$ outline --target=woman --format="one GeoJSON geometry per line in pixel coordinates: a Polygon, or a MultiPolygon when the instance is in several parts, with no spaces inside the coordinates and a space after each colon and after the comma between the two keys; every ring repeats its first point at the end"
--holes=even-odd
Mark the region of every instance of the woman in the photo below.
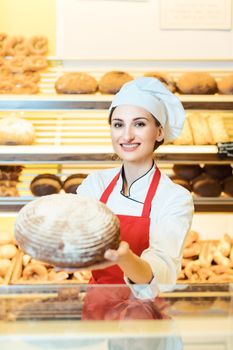
{"type": "Polygon", "coordinates": [[[190,228],[193,212],[193,204],[191,195],[186,189],[174,183],[165,175],[160,173],[158,166],[154,163],[154,151],[161,143],[174,140],[181,132],[185,116],[185,112],[178,98],[165,88],[158,79],[142,77],[126,83],[114,97],[110,108],[109,119],[113,147],[115,152],[122,160],[122,167],[113,169],[99,171],[88,176],[77,190],[78,194],[96,198],[107,205],[120,218],[120,228],[121,242],[118,250],[107,250],[105,256],[111,266],[92,271],[92,278],[90,283],[105,284],[133,284],[138,296],[147,298],[157,293],[158,284],[175,284],[181,264],[182,251],[186,235],[190,228]],[[141,284],[147,285],[142,289],[141,284]]]}

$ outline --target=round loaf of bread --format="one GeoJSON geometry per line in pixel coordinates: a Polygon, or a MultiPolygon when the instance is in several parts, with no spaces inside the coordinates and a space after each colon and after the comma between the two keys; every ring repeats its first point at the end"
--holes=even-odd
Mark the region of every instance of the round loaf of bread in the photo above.
{"type": "Polygon", "coordinates": [[[9,117],[5,117],[1,119],[0,120],[0,144],[5,145],[29,145],[33,143],[35,138],[35,133],[33,125],[29,121],[19,117],[11,116],[9,117]]]}
{"type": "Polygon", "coordinates": [[[87,177],[87,175],[85,174],[73,174],[69,176],[68,176],[64,182],[63,183],[63,187],[64,191],[68,193],[72,193],[76,194],[76,191],[79,185],[82,183],[83,179],[87,177]]]}
{"type": "Polygon", "coordinates": [[[209,176],[219,180],[222,180],[232,175],[232,168],[230,164],[206,164],[203,169],[205,173],[209,175],[209,176]]]}
{"type": "Polygon", "coordinates": [[[213,94],[217,92],[217,84],[215,80],[210,74],[203,72],[189,72],[184,74],[179,78],[179,79],[177,83],[177,87],[180,93],[185,94],[213,94]]]}
{"type": "Polygon", "coordinates": [[[39,174],[41,175],[37,175],[31,182],[30,185],[30,189],[34,196],[43,196],[52,194],[59,193],[62,188],[62,182],[59,177],[53,174],[39,174]]]}
{"type": "Polygon", "coordinates": [[[233,74],[231,74],[223,78],[218,83],[218,89],[220,94],[233,94],[233,74]]]}
{"type": "Polygon", "coordinates": [[[108,94],[116,94],[126,82],[133,80],[132,76],[126,72],[118,71],[110,71],[105,74],[100,80],[99,85],[99,90],[101,93],[108,94]]]}
{"type": "Polygon", "coordinates": [[[193,191],[196,195],[206,197],[217,197],[221,195],[222,189],[221,183],[217,180],[210,177],[205,174],[203,174],[198,177],[199,178],[194,179],[192,185],[193,191]]]}
{"type": "Polygon", "coordinates": [[[26,253],[34,258],[59,267],[76,268],[89,266],[100,263],[104,261],[104,254],[107,249],[117,249],[119,245],[119,220],[106,205],[97,200],[79,196],[74,194],[54,194],[38,198],[27,204],[20,210],[16,219],[15,228],[15,238],[20,248],[26,253]]]}
{"type": "Polygon", "coordinates": [[[96,79],[88,74],[83,72],[70,72],[63,75],[56,81],[55,86],[56,92],[60,94],[89,94],[94,93],[97,91],[98,85],[96,79]]]}
{"type": "Polygon", "coordinates": [[[173,170],[176,176],[179,178],[190,181],[197,177],[198,176],[202,173],[202,168],[197,164],[176,164],[173,166],[173,170]]]}

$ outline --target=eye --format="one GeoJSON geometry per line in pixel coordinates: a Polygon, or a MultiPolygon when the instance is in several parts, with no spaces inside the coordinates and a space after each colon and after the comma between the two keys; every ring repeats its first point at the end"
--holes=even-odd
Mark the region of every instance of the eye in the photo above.
{"type": "Polygon", "coordinates": [[[135,123],[135,126],[138,127],[142,127],[146,125],[145,122],[141,121],[137,121],[139,122],[135,123]]]}
{"type": "Polygon", "coordinates": [[[113,122],[112,125],[114,128],[121,128],[123,125],[123,123],[119,122],[113,122]]]}

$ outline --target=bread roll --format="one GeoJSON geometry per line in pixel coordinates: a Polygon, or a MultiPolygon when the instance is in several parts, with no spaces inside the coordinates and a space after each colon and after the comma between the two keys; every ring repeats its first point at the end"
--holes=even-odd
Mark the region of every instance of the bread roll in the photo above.
{"type": "Polygon", "coordinates": [[[203,72],[187,72],[189,73],[185,73],[178,79],[177,86],[177,87],[180,93],[185,94],[213,94],[217,92],[217,84],[215,80],[210,74],[203,72]]]}
{"type": "Polygon", "coordinates": [[[22,118],[11,116],[12,117],[7,117],[0,119],[0,144],[5,145],[29,145],[33,143],[35,138],[35,131],[33,125],[28,121],[22,118]]]}
{"type": "Polygon", "coordinates": [[[214,143],[223,142],[229,142],[230,140],[230,138],[225,127],[222,117],[219,115],[212,115],[207,118],[208,124],[212,137],[214,143]]]}
{"type": "Polygon", "coordinates": [[[214,142],[209,126],[207,119],[202,115],[197,113],[193,113],[191,117],[190,116],[189,121],[191,128],[194,141],[194,144],[199,145],[204,145],[213,144],[214,142]]]}
{"type": "Polygon", "coordinates": [[[109,71],[111,72],[107,72],[104,76],[103,75],[99,82],[99,90],[101,93],[108,94],[116,94],[126,82],[133,80],[132,76],[126,72],[120,71],[109,71]]]}
{"type": "Polygon", "coordinates": [[[222,188],[220,182],[212,178],[211,178],[204,174],[202,174],[197,178],[193,180],[193,191],[196,195],[206,197],[217,197],[221,195],[222,188]]]}
{"type": "Polygon", "coordinates": [[[86,73],[80,72],[70,72],[63,75],[56,81],[55,86],[56,92],[60,94],[88,94],[95,93],[97,90],[98,86],[97,82],[95,78],[86,73]]]}
{"type": "Polygon", "coordinates": [[[186,117],[182,131],[179,137],[173,141],[173,144],[178,145],[193,145],[194,143],[193,137],[189,121],[188,117],[187,119],[186,117]]]}
{"type": "Polygon", "coordinates": [[[204,172],[211,177],[222,181],[224,179],[232,175],[232,168],[230,164],[205,164],[203,168],[204,172]]]}
{"type": "Polygon", "coordinates": [[[62,182],[59,177],[53,174],[39,174],[41,175],[37,175],[31,182],[30,185],[30,189],[34,196],[43,196],[52,194],[59,193],[62,188],[62,182]]]}
{"type": "Polygon", "coordinates": [[[186,180],[191,181],[202,173],[202,168],[197,164],[175,164],[173,167],[173,171],[177,177],[186,180]]]}

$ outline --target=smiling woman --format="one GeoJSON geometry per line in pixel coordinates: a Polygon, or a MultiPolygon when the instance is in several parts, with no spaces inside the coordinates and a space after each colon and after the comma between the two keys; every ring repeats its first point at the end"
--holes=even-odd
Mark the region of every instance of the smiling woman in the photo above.
{"type": "MultiPolygon", "coordinates": [[[[185,117],[184,110],[178,98],[174,95],[158,80],[154,78],[142,77],[126,83],[114,97],[109,112],[109,119],[113,148],[122,161],[122,167],[97,172],[89,175],[78,189],[77,194],[96,198],[107,205],[120,218],[120,230],[121,244],[117,250],[108,249],[105,253],[105,258],[113,263],[113,266],[103,269],[93,270],[90,283],[107,284],[117,284],[126,283],[131,286],[137,284],[145,284],[148,286],[143,288],[144,297],[150,297],[158,292],[158,284],[174,284],[181,266],[182,250],[187,233],[190,227],[193,213],[193,204],[191,195],[186,189],[173,183],[166,175],[161,174],[157,166],[154,162],[154,150],[164,141],[171,141],[179,135],[182,129],[185,117]]],[[[139,287],[136,292],[140,295],[141,291],[139,287]]]]}

